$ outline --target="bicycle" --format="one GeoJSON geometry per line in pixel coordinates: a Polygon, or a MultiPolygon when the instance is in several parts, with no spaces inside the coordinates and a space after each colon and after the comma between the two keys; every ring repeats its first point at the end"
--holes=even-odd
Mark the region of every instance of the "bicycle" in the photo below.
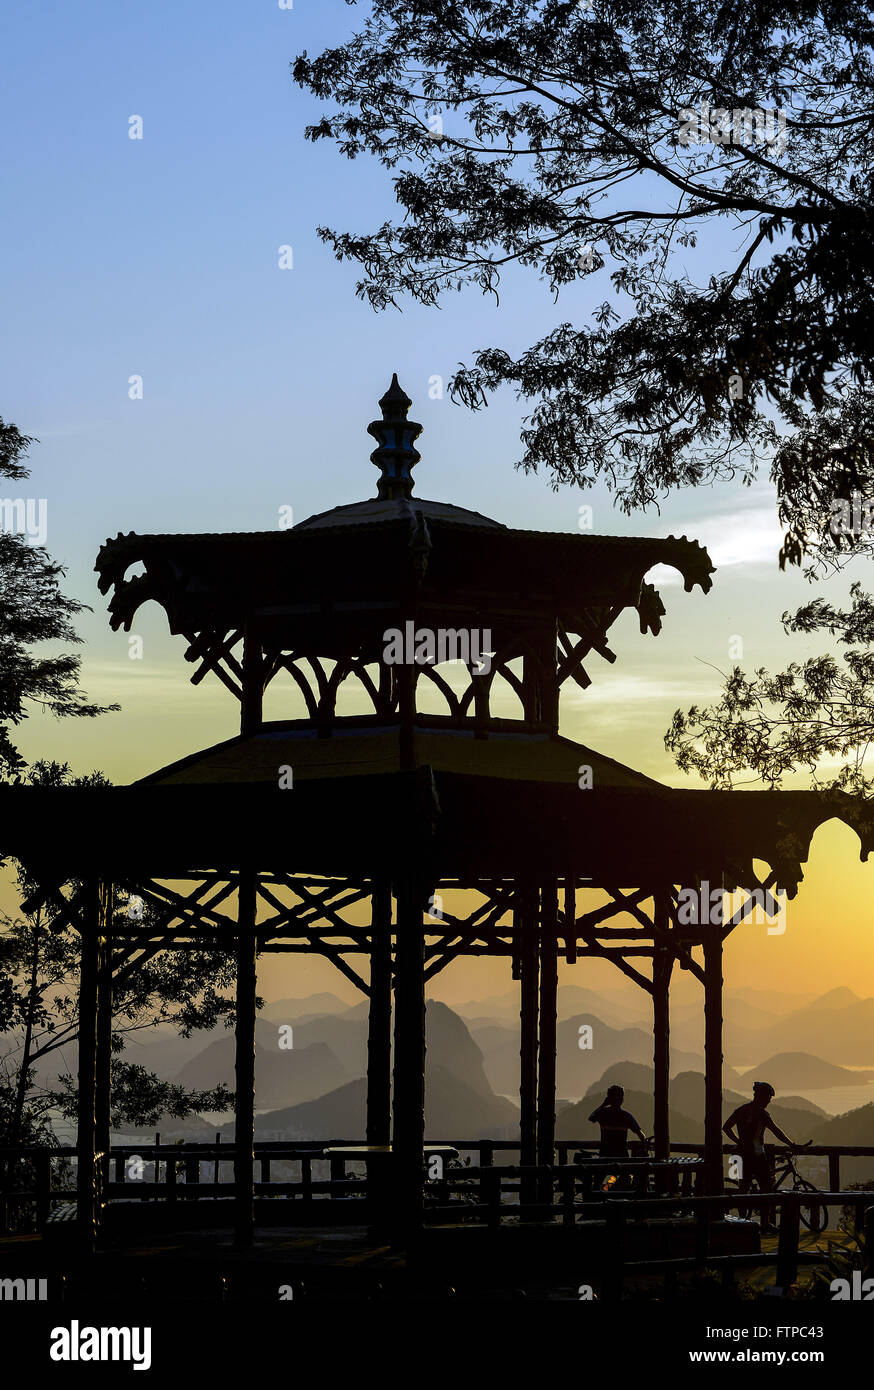
{"type": "MultiPolygon", "coordinates": [[[[791,1179],[791,1190],[796,1193],[807,1194],[816,1194],[820,1192],[818,1188],[799,1174],[794,1162],[793,1151],[787,1150],[775,1158],[774,1190],[788,1190],[783,1186],[787,1179],[791,1179]]],[[[807,1202],[803,1201],[800,1205],[800,1219],[802,1224],[815,1235],[820,1233],[827,1227],[828,1211],[824,1204],[813,1201],[807,1202]]]]}
{"type": "MultiPolygon", "coordinates": [[[[771,1146],[766,1146],[774,1161],[773,1184],[770,1191],[791,1191],[798,1194],[818,1194],[821,1190],[799,1174],[794,1161],[794,1156],[799,1150],[784,1150],[778,1155],[771,1146]]],[[[827,1227],[828,1213],[826,1205],[813,1200],[801,1202],[799,1209],[800,1223],[813,1234],[820,1234],[827,1227]]],[[[739,1180],[728,1178],[726,1184],[740,1188],[739,1180]]],[[[739,1212],[744,1203],[738,1202],[739,1212]]],[[[803,1148],[811,1147],[809,1142],[803,1148]]],[[[767,1210],[763,1209],[763,1218],[767,1210]]]]}

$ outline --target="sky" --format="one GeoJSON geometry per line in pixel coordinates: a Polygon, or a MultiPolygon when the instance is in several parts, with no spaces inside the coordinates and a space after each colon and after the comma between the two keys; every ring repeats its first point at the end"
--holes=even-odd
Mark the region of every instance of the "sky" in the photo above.
{"type": "MultiPolygon", "coordinates": [[[[91,699],[122,704],[122,711],[94,721],[58,722],[36,712],[19,732],[22,754],[67,760],[77,773],[98,768],[123,783],[237,732],[237,704],[217,681],[191,688],[181,640],[169,637],[163,613],[150,604],[135,621],[143,658],[131,661],[127,635],[111,633],[92,565],[103,540],[120,532],[268,530],[289,505],[296,519],[375,494],[367,428],[394,370],[414,404],[410,415],[423,423],[416,494],[465,506],[510,524],[549,531],[577,531],[580,504],[593,506],[595,531],[618,534],[685,534],[706,544],[718,570],[711,594],[685,594],[675,576],[657,577],[668,613],[659,639],[639,636],[635,614],[626,614],[610,633],[617,664],[588,663],[594,687],[564,696],[561,732],[670,783],[688,785],[662,747],[673,709],[714,698],[740,638],[745,669],[805,659],[823,644],[781,634],[779,616],[811,595],[804,578],[777,569],[779,537],[771,489],[725,485],[672,497],[657,510],[625,519],[602,487],[586,494],[515,471],[523,407],[506,393],[476,415],[428,391],[483,345],[522,350],[562,318],[581,320],[604,295],[605,285],[580,281],[555,306],[548,288],[526,272],[507,277],[499,307],[476,291],[454,296],[440,308],[375,314],[355,296],[356,268],[339,264],[315,234],[320,223],[366,232],[393,213],[391,180],[367,158],[347,163],[329,145],[306,142],[302,131],[322,110],[289,76],[295,55],[344,41],[362,11],[337,0],[296,0],[291,10],[265,0],[73,6],[50,2],[4,9],[0,21],[4,66],[0,130],[6,199],[0,234],[5,333],[0,348],[0,414],[40,441],[31,451],[32,479],[5,489],[47,500],[47,548],[68,570],[67,591],[94,609],[81,617],[83,684],[91,699]],[[280,269],[281,247],[292,247],[293,269],[280,269]],[[142,399],[129,398],[133,377],[142,378],[142,399]]],[[[871,894],[873,867],[859,865],[856,836],[833,824],[818,832],[806,880],[782,937],[732,939],[725,977],[749,982],[759,972],[802,991],[843,984],[874,995],[871,894]]],[[[500,965],[468,962],[443,978],[446,999],[501,991],[500,965]]],[[[277,979],[276,992],[296,994],[343,984],[326,962],[300,968],[301,988],[277,979]]],[[[727,229],[710,236],[699,256],[715,258],[737,245],[727,229]]],[[[852,568],[820,589],[838,602],[863,568],[852,568]]]]}

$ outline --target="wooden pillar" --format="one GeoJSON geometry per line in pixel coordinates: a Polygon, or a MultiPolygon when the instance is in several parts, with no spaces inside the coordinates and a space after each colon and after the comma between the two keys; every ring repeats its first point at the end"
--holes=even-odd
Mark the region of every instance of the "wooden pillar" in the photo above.
{"type": "Polygon", "coordinates": [[[546,631],[530,638],[523,662],[522,685],[522,699],[525,721],[533,727],[547,727],[554,730],[558,727],[559,688],[557,678],[556,645],[557,639],[556,626],[554,622],[546,631]]]}
{"type": "Polygon", "coordinates": [[[251,734],[260,729],[263,721],[263,695],[264,675],[263,656],[260,639],[247,626],[243,641],[242,673],[241,734],[251,734]]]}
{"type": "Polygon", "coordinates": [[[371,899],[372,903],[367,1084],[367,1124],[366,1135],[368,1144],[389,1145],[391,1135],[391,1038],[392,1010],[391,893],[389,883],[373,882],[371,899]]]}
{"type": "Polygon", "coordinates": [[[718,922],[703,926],[704,969],[705,1067],[705,1189],[708,1196],[723,1192],[722,1127],[722,927],[718,922]]]}
{"type": "MultiPolygon", "coordinates": [[[[537,1126],[538,990],[539,958],[537,934],[537,895],[535,885],[527,878],[517,880],[517,902],[515,915],[514,932],[518,939],[521,984],[520,991],[520,1161],[522,1166],[534,1166],[537,1158],[536,1130],[537,1126]]],[[[522,1183],[522,1201],[532,1201],[534,1194],[531,1181],[522,1183]]]]}
{"type": "MultiPolygon", "coordinates": [[[[401,770],[414,773],[416,767],[415,736],[416,726],[416,689],[418,673],[415,664],[399,664],[394,667],[399,725],[399,755],[401,770]]],[[[405,613],[404,622],[409,619],[405,613]]]]}
{"type": "Polygon", "coordinates": [[[394,1188],[398,1233],[402,1240],[408,1239],[421,1227],[423,1211],[425,1116],[425,1052],[424,924],[421,900],[411,876],[407,876],[398,884],[395,965],[394,1056],[392,1111],[394,1188]]]}
{"type": "Polygon", "coordinates": [[[654,1156],[656,1160],[668,1160],[670,1153],[669,1112],[670,1044],[669,990],[673,964],[673,956],[666,938],[669,922],[666,896],[658,893],[654,897],[653,1008],[654,1120],[654,1156]]]}
{"type": "MultiPolygon", "coordinates": [[[[549,879],[542,885],[540,920],[540,993],[539,997],[540,1033],[537,1107],[537,1160],[539,1166],[552,1166],[554,1162],[556,1081],[556,1055],[558,962],[557,939],[557,887],[555,879],[549,879]]],[[[547,1200],[552,1186],[544,1183],[543,1200],[547,1200]]]]}
{"type": "Polygon", "coordinates": [[[78,1005],[79,1082],[77,1128],[77,1212],[78,1238],[81,1249],[88,1253],[95,1251],[97,1237],[99,1197],[96,1157],[98,1150],[97,1117],[97,1065],[98,1003],[101,955],[103,944],[102,921],[103,885],[96,875],[85,883],[81,914],[81,954],[78,1005]]]}
{"type": "Polygon", "coordinates": [[[239,1250],[251,1246],[254,1230],[254,1141],[256,988],[257,984],[256,955],[256,878],[254,870],[244,869],[239,875],[236,971],[235,1077],[236,1082],[234,1179],[235,1183],[235,1245],[239,1250]]]}
{"type": "Polygon", "coordinates": [[[114,909],[113,885],[105,880],[100,884],[99,907],[101,929],[98,944],[97,970],[98,974],[95,1070],[95,1118],[97,1151],[105,1155],[100,1164],[100,1190],[97,1215],[99,1223],[103,1195],[110,1176],[111,1090],[112,1056],[111,1040],[112,1032],[112,917],[114,909]]]}

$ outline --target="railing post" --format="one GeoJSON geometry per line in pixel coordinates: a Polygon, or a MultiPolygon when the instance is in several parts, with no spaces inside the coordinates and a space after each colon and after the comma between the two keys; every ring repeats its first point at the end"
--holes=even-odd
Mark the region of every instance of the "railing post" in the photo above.
{"type": "Polygon", "coordinates": [[[562,1224],[566,1226],[574,1224],[575,1171],[571,1168],[562,1167],[559,1174],[559,1183],[561,1195],[562,1211],[562,1224]]]}
{"type": "Polygon", "coordinates": [[[836,1192],[841,1191],[840,1182],[840,1152],[833,1151],[828,1154],[829,1176],[829,1190],[836,1192]]]}
{"type": "Polygon", "coordinates": [[[788,1289],[797,1278],[800,1211],[800,1199],[797,1193],[780,1194],[780,1222],[778,1240],[777,1265],[775,1285],[783,1289],[788,1289]]]}
{"type": "Polygon", "coordinates": [[[482,1141],[479,1146],[480,1186],[480,1200],[483,1205],[487,1205],[490,1200],[490,1172],[494,1159],[494,1151],[493,1144],[488,1141],[482,1141]]]}
{"type": "Polygon", "coordinates": [[[625,1210],[618,1202],[608,1200],[605,1225],[606,1249],[605,1253],[602,1295],[605,1302],[617,1302],[621,1299],[623,1283],[625,1231],[625,1210]]]}
{"type": "Polygon", "coordinates": [[[37,1193],[36,1202],[36,1221],[38,1229],[42,1229],[51,1209],[51,1152],[36,1154],[37,1193]]]}
{"type": "Polygon", "coordinates": [[[709,1248],[711,1217],[710,1203],[703,1199],[696,1210],[696,1259],[700,1264],[705,1264],[709,1255],[709,1248]]]}
{"type": "Polygon", "coordinates": [[[501,1186],[501,1173],[499,1168],[490,1168],[487,1173],[482,1174],[485,1195],[484,1199],[488,1207],[486,1219],[487,1226],[491,1229],[497,1229],[500,1224],[501,1186]]]}

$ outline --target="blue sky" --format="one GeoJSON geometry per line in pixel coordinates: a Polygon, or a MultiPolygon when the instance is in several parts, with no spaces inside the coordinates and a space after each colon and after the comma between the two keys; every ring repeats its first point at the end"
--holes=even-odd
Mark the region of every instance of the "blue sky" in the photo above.
{"type": "MultiPolygon", "coordinates": [[[[584,495],[514,471],[522,409],[508,394],[477,416],[427,395],[431,376],[447,376],[479,346],[526,347],[562,317],[580,320],[605,293],[605,283],[580,282],[555,307],[547,288],[527,273],[509,276],[499,309],[476,291],[450,297],[444,308],[375,314],[354,296],[356,268],[338,264],[314,234],[319,222],[366,230],[393,214],[390,179],[368,159],[347,163],[329,145],[306,143],[302,130],[322,109],[291,80],[289,65],[296,53],[343,41],[362,11],[336,0],[297,0],[291,12],[272,3],[182,3],[45,5],[8,9],[0,22],[5,71],[0,124],[6,203],[0,234],[5,329],[0,355],[0,413],[40,439],[27,492],[48,498],[48,549],[69,568],[68,590],[95,607],[82,621],[85,684],[93,697],[122,701],[124,712],[93,724],[58,724],[36,716],[21,731],[23,752],[66,757],[79,770],[98,765],[121,782],[235,731],[236,708],[221,687],[189,689],[181,639],[169,639],[162,613],[144,609],[136,629],[145,641],[143,662],[128,661],[126,636],[110,633],[92,567],[102,540],[119,532],[271,529],[282,505],[293,505],[296,518],[375,492],[367,426],[395,369],[425,427],[416,477],[419,495],[454,501],[516,525],[575,531],[581,501],[593,504],[596,531],[694,535],[709,545],[721,569],[709,598],[666,587],[667,627],[659,641],[640,638],[632,615],[614,629],[615,668],[592,665],[595,689],[569,697],[566,731],[658,775],[677,779],[660,741],[674,706],[714,693],[733,635],[743,636],[745,665],[770,664],[811,648],[780,638],[777,619],[809,592],[798,575],[779,576],[773,501],[767,488],[721,487],[674,499],[658,514],[622,518],[603,489],[584,495]],[[293,246],[294,270],[277,268],[281,245],[293,246]],[[143,378],[143,400],[128,399],[130,376],[143,378]],[[129,119],[142,117],[143,140],[129,140],[129,119]]],[[[727,230],[707,247],[735,245],[727,230]]]]}

